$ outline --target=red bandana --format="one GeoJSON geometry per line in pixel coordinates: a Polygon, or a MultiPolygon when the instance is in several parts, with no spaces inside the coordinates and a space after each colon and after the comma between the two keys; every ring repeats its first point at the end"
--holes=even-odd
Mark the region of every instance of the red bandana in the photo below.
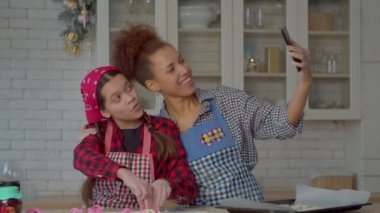
{"type": "Polygon", "coordinates": [[[89,123],[94,123],[104,119],[100,112],[98,105],[98,98],[96,94],[97,86],[98,81],[99,81],[104,74],[111,72],[121,72],[120,68],[115,66],[102,66],[104,67],[100,67],[96,68],[88,73],[84,78],[81,83],[81,92],[85,110],[86,116],[89,123]]]}

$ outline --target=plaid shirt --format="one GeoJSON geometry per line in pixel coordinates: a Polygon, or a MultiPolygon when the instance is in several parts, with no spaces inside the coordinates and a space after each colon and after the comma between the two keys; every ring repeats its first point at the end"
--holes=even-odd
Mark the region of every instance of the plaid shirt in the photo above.
{"type": "MultiPolygon", "coordinates": [[[[198,190],[196,186],[195,179],[188,164],[185,151],[180,140],[179,130],[174,122],[160,117],[151,116],[151,123],[154,128],[160,132],[174,139],[178,150],[178,156],[171,158],[166,161],[158,160],[156,151],[155,150],[155,140],[152,135],[151,153],[153,157],[155,177],[155,179],[165,179],[169,181],[172,190],[171,193],[170,198],[174,199],[183,204],[187,204],[194,200],[198,194],[198,190]]],[[[96,135],[88,135],[74,150],[74,168],[80,171],[89,177],[96,178],[100,178],[100,177],[115,181],[117,178],[116,174],[118,170],[122,166],[107,158],[104,153],[104,142],[100,140],[96,135]]],[[[114,127],[113,134],[110,150],[110,152],[121,152],[125,151],[122,144],[123,142],[123,134],[113,121],[114,127]]],[[[143,143],[140,143],[136,150],[136,153],[142,153],[143,143]]],[[[102,122],[100,126],[101,129],[105,130],[107,122],[102,122]]],[[[143,139],[143,131],[141,131],[140,138],[141,142],[143,139]]]]}
{"type": "MultiPolygon", "coordinates": [[[[198,125],[213,118],[213,114],[210,110],[210,101],[214,99],[239,149],[245,165],[251,170],[253,170],[258,160],[258,156],[254,141],[256,139],[265,139],[276,138],[281,140],[292,137],[297,133],[302,133],[302,118],[297,127],[295,127],[289,123],[287,117],[287,106],[275,106],[267,102],[265,102],[254,96],[248,95],[246,92],[228,87],[222,86],[209,90],[197,89],[196,94],[202,104],[202,108],[198,119],[195,121],[194,126],[198,125]]],[[[176,120],[169,116],[167,112],[163,109],[164,116],[174,121],[176,120]]]]}

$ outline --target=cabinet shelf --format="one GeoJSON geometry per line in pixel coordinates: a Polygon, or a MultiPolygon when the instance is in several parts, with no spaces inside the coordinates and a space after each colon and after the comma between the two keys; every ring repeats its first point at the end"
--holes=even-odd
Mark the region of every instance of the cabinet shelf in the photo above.
{"type": "Polygon", "coordinates": [[[309,35],[312,36],[339,36],[337,37],[342,36],[349,36],[349,32],[347,31],[309,31],[309,35]]]}
{"type": "Polygon", "coordinates": [[[326,79],[349,79],[350,77],[348,73],[340,73],[336,74],[320,73],[314,73],[312,74],[313,78],[326,79]]]}
{"type": "Polygon", "coordinates": [[[244,73],[244,76],[247,77],[266,78],[284,78],[286,77],[286,73],[244,73]]]}
{"type": "Polygon", "coordinates": [[[221,77],[221,73],[219,72],[207,71],[209,72],[193,72],[192,75],[193,73],[193,77],[221,77]]]}
{"type": "Polygon", "coordinates": [[[280,35],[280,30],[278,29],[244,29],[244,33],[249,34],[269,34],[276,35],[276,34],[280,35]]]}
{"type": "Polygon", "coordinates": [[[220,28],[180,28],[178,29],[180,34],[211,34],[209,35],[219,34],[221,32],[220,28]]]}

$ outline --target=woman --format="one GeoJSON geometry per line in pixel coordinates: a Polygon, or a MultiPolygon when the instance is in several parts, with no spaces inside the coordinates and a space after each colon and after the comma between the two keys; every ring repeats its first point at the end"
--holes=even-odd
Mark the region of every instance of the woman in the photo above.
{"type": "Polygon", "coordinates": [[[173,199],[182,204],[187,204],[194,200],[197,194],[197,189],[194,178],[186,159],[186,154],[180,141],[179,132],[174,122],[164,118],[156,117],[145,114],[140,104],[136,90],[120,71],[119,67],[109,66],[97,68],[86,75],[81,84],[81,91],[85,107],[86,115],[90,128],[96,126],[98,134],[86,136],[74,151],[74,167],[90,178],[95,180],[92,190],[92,204],[98,204],[105,208],[134,208],[138,205],[142,208],[151,208],[157,211],[166,199],[173,199]]]}
{"type": "Polygon", "coordinates": [[[302,61],[298,63],[294,62],[295,66],[300,69],[299,76],[299,82],[292,99],[286,106],[276,106],[261,101],[256,97],[239,90],[222,86],[211,90],[196,89],[192,77],[192,70],[175,48],[167,42],[161,40],[153,28],[149,26],[137,25],[118,33],[114,42],[113,60],[115,64],[119,66],[128,79],[134,79],[151,91],[160,93],[164,98],[164,103],[159,115],[173,120],[180,129],[182,142],[187,154],[190,166],[195,176],[199,191],[199,195],[193,204],[200,205],[215,205],[222,199],[239,197],[259,201],[263,200],[262,192],[252,173],[258,159],[254,139],[265,139],[274,138],[281,139],[290,138],[302,131],[302,114],[312,82],[310,71],[310,53],[295,43],[293,46],[288,46],[290,56],[302,61]]]}

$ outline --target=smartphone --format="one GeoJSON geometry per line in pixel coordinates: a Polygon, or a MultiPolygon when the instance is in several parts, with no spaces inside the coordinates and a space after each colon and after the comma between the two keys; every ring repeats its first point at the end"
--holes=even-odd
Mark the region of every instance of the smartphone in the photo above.
{"type": "Polygon", "coordinates": [[[281,32],[286,44],[288,45],[292,45],[292,42],[286,27],[282,27],[281,30],[281,32]]]}
{"type": "MultiPolygon", "coordinates": [[[[293,45],[292,41],[286,27],[282,27],[281,30],[281,32],[286,44],[289,45],[293,45]]],[[[299,59],[293,58],[294,61],[299,63],[302,61],[299,59]]],[[[298,71],[302,71],[301,70],[298,66],[297,69],[298,71]]]]}

